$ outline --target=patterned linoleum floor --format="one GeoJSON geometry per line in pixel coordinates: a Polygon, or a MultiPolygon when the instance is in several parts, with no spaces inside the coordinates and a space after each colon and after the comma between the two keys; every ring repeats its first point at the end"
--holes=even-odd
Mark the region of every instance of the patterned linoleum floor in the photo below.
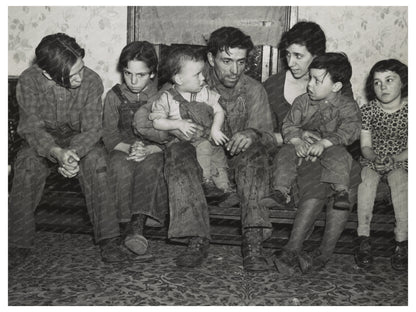
{"type": "MultiPolygon", "coordinates": [[[[283,276],[274,270],[258,274],[248,273],[243,270],[240,248],[236,246],[211,245],[209,257],[199,269],[180,269],[175,266],[173,259],[185,246],[170,244],[162,240],[150,240],[150,251],[155,255],[155,261],[151,263],[133,264],[105,264],[100,261],[99,248],[93,244],[91,236],[84,234],[63,234],[48,232],[36,232],[36,250],[21,267],[9,271],[8,293],[9,305],[13,306],[64,305],[70,306],[81,305],[146,305],[150,306],[205,305],[229,306],[234,305],[291,306],[290,305],[324,306],[367,305],[408,305],[408,273],[398,273],[391,268],[388,257],[376,257],[374,269],[366,272],[356,266],[352,255],[335,254],[324,270],[315,274],[301,275],[299,271],[294,277],[283,276]]],[[[266,249],[266,253],[271,253],[273,249],[266,249]]]]}

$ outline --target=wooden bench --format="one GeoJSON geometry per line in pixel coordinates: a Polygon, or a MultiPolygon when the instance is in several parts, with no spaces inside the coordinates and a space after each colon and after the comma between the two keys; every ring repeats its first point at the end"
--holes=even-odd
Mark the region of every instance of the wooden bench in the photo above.
{"type": "MultiPolygon", "coordinates": [[[[77,179],[66,179],[56,173],[48,177],[41,202],[36,212],[36,221],[38,228],[63,232],[67,231],[72,232],[92,233],[92,229],[86,209],[84,197],[77,179]]],[[[214,242],[225,243],[238,243],[241,234],[239,229],[240,211],[239,207],[227,208],[220,208],[214,205],[209,205],[212,226],[212,234],[214,242]]],[[[372,223],[372,230],[392,233],[395,221],[390,199],[388,186],[384,183],[380,183],[372,223]]],[[[9,77],[9,107],[8,111],[9,117],[9,165],[12,165],[21,141],[16,132],[18,120],[18,110],[15,93],[17,77],[9,77]]],[[[270,209],[271,222],[278,228],[290,228],[296,215],[296,209],[270,209]]],[[[355,231],[357,224],[356,208],[353,209],[345,229],[355,231]]],[[[148,234],[162,238],[167,232],[159,229],[148,229],[148,234]]],[[[325,211],[318,216],[315,224],[316,228],[324,227],[325,221],[325,211]]],[[[288,238],[290,232],[286,231],[277,238],[281,242],[288,238]]],[[[10,189],[13,172],[9,176],[9,189],[10,189]]]]}

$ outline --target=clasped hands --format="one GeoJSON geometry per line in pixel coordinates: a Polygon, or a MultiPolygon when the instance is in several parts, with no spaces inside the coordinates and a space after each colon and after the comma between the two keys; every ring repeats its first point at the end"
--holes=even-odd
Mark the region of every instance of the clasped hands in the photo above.
{"type": "Polygon", "coordinates": [[[80,159],[74,149],[64,149],[59,147],[51,148],[51,155],[57,160],[59,164],[58,171],[61,175],[67,178],[71,178],[76,176],[80,170],[79,163],[80,159]]]}
{"type": "Polygon", "coordinates": [[[382,156],[378,156],[374,159],[374,163],[376,171],[381,174],[385,174],[391,171],[394,167],[394,161],[393,157],[389,156],[385,156],[381,157],[382,156]]]}
{"type": "Polygon", "coordinates": [[[293,142],[296,151],[296,155],[300,158],[304,158],[313,162],[316,161],[319,156],[321,156],[325,149],[325,145],[323,143],[319,134],[314,133],[310,131],[303,131],[300,139],[293,142]]]}

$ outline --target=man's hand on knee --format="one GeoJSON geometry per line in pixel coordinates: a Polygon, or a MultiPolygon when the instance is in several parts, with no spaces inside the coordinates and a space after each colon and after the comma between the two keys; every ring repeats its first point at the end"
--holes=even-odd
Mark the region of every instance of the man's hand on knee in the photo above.
{"type": "Polygon", "coordinates": [[[245,151],[253,144],[257,136],[257,135],[254,131],[250,130],[244,130],[233,135],[231,139],[225,144],[227,151],[229,151],[230,155],[233,156],[245,151]]]}

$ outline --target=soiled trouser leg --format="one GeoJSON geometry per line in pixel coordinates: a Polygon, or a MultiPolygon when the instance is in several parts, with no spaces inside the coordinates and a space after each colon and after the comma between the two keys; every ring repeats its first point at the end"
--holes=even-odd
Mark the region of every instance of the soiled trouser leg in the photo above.
{"type": "Polygon", "coordinates": [[[108,171],[106,158],[106,154],[104,148],[100,146],[96,146],[85,156],[80,160],[80,171],[78,177],[85,196],[87,209],[94,231],[95,242],[97,243],[101,240],[116,237],[120,235],[117,213],[114,201],[109,190],[108,181],[108,171]]]}
{"type": "Polygon", "coordinates": [[[197,236],[210,239],[210,230],[208,206],[203,191],[201,184],[202,180],[202,173],[196,157],[195,149],[189,142],[179,142],[168,146],[165,152],[165,175],[168,186],[170,217],[170,224],[168,232],[169,238],[179,238],[197,236]]]}
{"type": "Polygon", "coordinates": [[[14,175],[12,188],[9,200],[9,247],[29,248],[33,247],[35,232],[35,210],[41,199],[45,184],[46,179],[50,172],[49,167],[45,158],[38,156],[36,152],[30,147],[24,147],[18,153],[14,167],[14,175]]]}
{"type": "Polygon", "coordinates": [[[342,233],[349,218],[350,210],[339,210],[333,209],[332,204],[327,205],[326,211],[326,224],[324,233],[323,238],[321,244],[319,248],[322,255],[325,259],[329,259],[333,253],[337,242],[342,233]]]}
{"type": "Polygon", "coordinates": [[[307,236],[317,217],[321,212],[325,204],[326,200],[324,199],[318,199],[312,198],[300,202],[295,219],[288,243],[287,243],[283,249],[293,251],[297,253],[301,252],[303,248],[303,244],[307,236]]]}
{"type": "Polygon", "coordinates": [[[263,228],[263,239],[269,238],[271,234],[271,223],[269,217],[269,212],[268,208],[259,205],[259,200],[265,197],[269,190],[270,180],[268,156],[266,149],[261,143],[257,142],[244,152],[234,158],[231,165],[235,170],[235,176],[237,187],[237,192],[241,201],[241,217],[243,229],[256,227],[257,228],[263,228]]]}

